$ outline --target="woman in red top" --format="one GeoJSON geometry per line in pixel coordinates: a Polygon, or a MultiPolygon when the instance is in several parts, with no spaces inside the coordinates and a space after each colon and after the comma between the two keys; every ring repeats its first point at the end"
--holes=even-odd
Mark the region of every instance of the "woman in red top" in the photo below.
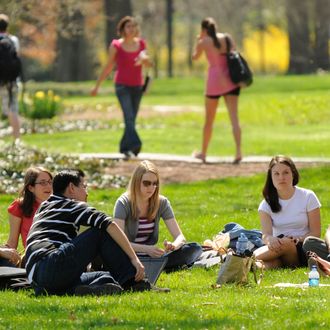
{"type": "Polygon", "coordinates": [[[121,39],[114,39],[109,48],[108,61],[96,83],[95,88],[90,92],[93,96],[97,95],[99,87],[102,82],[110,73],[116,64],[116,70],[114,78],[116,94],[121,106],[123,112],[125,124],[125,130],[120,143],[120,152],[129,157],[138,155],[141,149],[142,143],[135,128],[136,117],[138,112],[142,94],[143,79],[142,72],[142,65],[151,66],[151,62],[146,52],[146,44],[144,40],[139,37],[139,31],[137,23],[133,17],[127,16],[120,20],[117,27],[117,32],[121,39]]]}
{"type": "Polygon", "coordinates": [[[19,198],[13,201],[8,208],[10,228],[9,238],[7,242],[0,252],[0,265],[17,265],[20,261],[20,256],[18,251],[17,251],[19,236],[21,236],[23,246],[25,249],[27,236],[33,220],[34,215],[40,204],[50,196],[52,192],[52,174],[47,170],[41,167],[31,167],[26,172],[24,179],[24,185],[19,194],[19,198]]]}

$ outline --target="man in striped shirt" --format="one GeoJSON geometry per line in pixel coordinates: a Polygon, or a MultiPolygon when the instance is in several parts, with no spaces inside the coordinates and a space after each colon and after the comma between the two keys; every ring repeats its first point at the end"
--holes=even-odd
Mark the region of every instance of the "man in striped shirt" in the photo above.
{"type": "Polygon", "coordinates": [[[29,280],[32,284],[37,295],[45,293],[52,294],[70,294],[83,295],[88,294],[99,295],[119,293],[124,289],[140,291],[150,289],[150,283],[144,280],[144,267],[138,259],[127,238],[120,228],[105,214],[91,207],[86,203],[88,194],[83,171],[72,169],[60,171],[53,179],[53,194],[46,201],[42,203],[34,218],[33,224],[28,235],[26,254],[26,268],[29,280]],[[89,263],[97,257],[101,255],[106,271],[98,272],[85,272],[89,263]],[[78,235],[80,225],[91,227],[78,235]]]}

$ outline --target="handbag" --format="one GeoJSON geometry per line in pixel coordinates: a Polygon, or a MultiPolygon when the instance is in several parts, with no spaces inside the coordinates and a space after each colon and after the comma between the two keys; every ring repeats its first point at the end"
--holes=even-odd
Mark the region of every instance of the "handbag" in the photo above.
{"type": "Polygon", "coordinates": [[[149,91],[151,83],[152,80],[150,75],[148,74],[146,74],[143,86],[142,88],[142,92],[145,94],[149,91]]]}
{"type": "Polygon", "coordinates": [[[259,285],[262,279],[263,275],[263,268],[261,268],[261,272],[258,280],[257,275],[257,271],[256,260],[254,256],[248,257],[238,255],[234,254],[230,250],[227,254],[226,258],[224,262],[220,267],[216,283],[220,285],[227,283],[247,284],[249,281],[249,273],[252,268],[254,276],[255,283],[259,285]]]}
{"type": "Polygon", "coordinates": [[[227,48],[227,55],[226,53],[230,77],[233,83],[237,84],[241,87],[246,87],[251,85],[253,81],[253,74],[247,62],[243,56],[239,52],[231,50],[230,40],[227,35],[225,37],[227,48]]]}

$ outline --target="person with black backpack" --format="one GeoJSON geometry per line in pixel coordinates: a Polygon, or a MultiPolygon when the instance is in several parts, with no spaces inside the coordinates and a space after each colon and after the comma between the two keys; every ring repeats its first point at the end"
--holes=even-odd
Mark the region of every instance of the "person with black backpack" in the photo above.
{"type": "Polygon", "coordinates": [[[0,14],[0,97],[2,100],[2,111],[5,116],[8,116],[9,122],[12,128],[15,142],[19,141],[20,133],[20,124],[18,112],[19,108],[18,101],[18,90],[17,79],[22,75],[22,68],[21,61],[18,54],[19,52],[19,41],[17,37],[9,34],[7,30],[9,24],[9,20],[8,16],[4,14],[0,14]]]}

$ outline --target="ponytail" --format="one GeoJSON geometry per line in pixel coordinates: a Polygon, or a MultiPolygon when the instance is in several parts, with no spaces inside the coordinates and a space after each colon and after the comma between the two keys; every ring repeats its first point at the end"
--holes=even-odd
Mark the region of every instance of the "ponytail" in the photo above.
{"type": "Polygon", "coordinates": [[[216,29],[216,25],[214,20],[212,19],[214,18],[206,18],[202,21],[201,25],[202,29],[205,29],[207,34],[213,41],[214,46],[218,49],[222,48],[221,47],[221,45],[217,37],[216,29]]]}

